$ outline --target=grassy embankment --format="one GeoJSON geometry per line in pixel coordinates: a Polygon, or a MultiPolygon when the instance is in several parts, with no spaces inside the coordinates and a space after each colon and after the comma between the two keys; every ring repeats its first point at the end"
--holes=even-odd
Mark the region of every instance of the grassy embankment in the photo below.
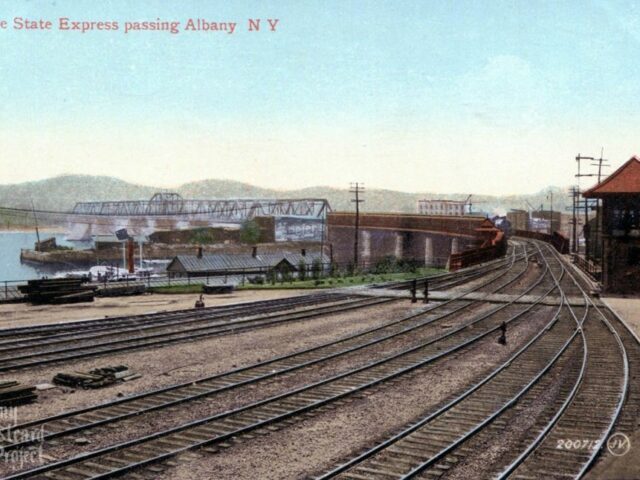
{"type": "MultiPolygon", "coordinates": [[[[392,281],[399,281],[433,275],[442,272],[442,270],[433,268],[423,268],[413,272],[388,273],[378,274],[367,274],[339,277],[330,277],[317,280],[310,279],[304,280],[277,281],[276,283],[252,284],[248,283],[235,287],[239,290],[258,290],[307,289],[321,289],[351,286],[392,281]]],[[[181,294],[202,293],[202,284],[195,284],[193,285],[182,285],[155,287],[148,289],[149,292],[167,294],[181,294]]]]}

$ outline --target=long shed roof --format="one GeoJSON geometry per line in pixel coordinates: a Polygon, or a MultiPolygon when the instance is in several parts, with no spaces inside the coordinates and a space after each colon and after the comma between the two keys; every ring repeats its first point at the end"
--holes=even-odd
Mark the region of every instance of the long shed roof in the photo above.
{"type": "Polygon", "coordinates": [[[214,271],[259,269],[270,268],[275,266],[285,260],[295,267],[302,261],[309,265],[316,259],[320,259],[320,253],[307,253],[305,256],[300,253],[287,253],[283,254],[269,253],[254,256],[250,254],[222,254],[204,255],[201,257],[194,255],[179,255],[175,257],[167,267],[168,271],[175,270],[180,264],[185,272],[210,272],[214,271]]]}

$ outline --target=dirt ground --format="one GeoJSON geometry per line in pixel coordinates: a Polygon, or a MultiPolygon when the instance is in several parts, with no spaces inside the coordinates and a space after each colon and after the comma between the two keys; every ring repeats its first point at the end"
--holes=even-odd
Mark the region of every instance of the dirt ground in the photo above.
{"type": "Polygon", "coordinates": [[[446,398],[466,387],[479,375],[485,374],[499,362],[504,360],[548,319],[548,315],[537,315],[535,318],[510,328],[510,341],[506,348],[500,347],[494,338],[488,338],[466,352],[442,360],[373,390],[335,409],[324,410],[314,417],[303,420],[288,428],[244,440],[216,454],[201,453],[201,458],[169,468],[161,474],[149,473],[147,478],[188,480],[202,478],[231,479],[259,479],[264,480],[313,478],[366,448],[370,448],[377,439],[385,438],[431,411],[446,398]]]}
{"type": "Polygon", "coordinates": [[[408,301],[401,300],[343,313],[323,316],[234,334],[167,346],[160,348],[132,351],[79,360],[69,363],[7,373],[2,376],[7,380],[16,380],[26,384],[49,382],[57,372],[72,370],[86,371],[100,366],[126,364],[134,371],[143,375],[140,379],[106,388],[93,390],[77,390],[66,388],[58,388],[42,391],[35,403],[19,407],[19,423],[73,409],[114,399],[119,395],[128,395],[178,383],[191,381],[296,351],[302,350],[395,320],[417,308],[408,301]]]}
{"type": "Polygon", "coordinates": [[[603,297],[603,300],[615,311],[616,311],[635,332],[640,338],[640,298],[607,297],[603,297]]]}
{"type": "MultiPolygon", "coordinates": [[[[58,323],[135,314],[142,314],[193,308],[198,295],[194,294],[145,294],[138,296],[103,298],[97,297],[94,302],[68,305],[53,305],[33,306],[25,303],[0,305],[0,328],[16,327],[26,325],[52,323],[58,323]]],[[[206,307],[249,302],[288,297],[292,297],[312,293],[310,290],[242,290],[226,295],[207,295],[204,299],[206,307]]]]}
{"type": "MultiPolygon", "coordinates": [[[[441,324],[425,327],[386,341],[290,373],[241,388],[215,394],[203,399],[145,415],[143,423],[138,417],[120,422],[117,426],[111,425],[83,432],[82,437],[91,437],[91,448],[95,449],[173,427],[246,405],[295,388],[333,376],[337,374],[366,364],[376,359],[381,359],[396,353],[411,346],[416,346],[443,333],[441,324]]],[[[56,445],[45,441],[44,450],[46,455],[57,458],[62,458],[78,452],[78,448],[72,436],[57,440],[56,445]]],[[[455,323],[452,319],[448,324],[455,323]]]]}

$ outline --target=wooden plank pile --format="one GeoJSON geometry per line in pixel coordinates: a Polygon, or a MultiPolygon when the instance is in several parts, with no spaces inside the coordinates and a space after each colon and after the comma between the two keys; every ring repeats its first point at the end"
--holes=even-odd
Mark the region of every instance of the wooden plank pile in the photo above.
{"type": "Polygon", "coordinates": [[[205,284],[202,288],[205,294],[229,294],[234,292],[235,286],[232,284],[213,285],[209,285],[205,284]]]}
{"type": "Polygon", "coordinates": [[[142,283],[138,282],[134,283],[124,284],[120,282],[115,282],[100,286],[96,293],[97,296],[102,297],[127,296],[130,295],[140,295],[146,293],[146,286],[142,283]]]}
{"type": "Polygon", "coordinates": [[[36,388],[33,386],[22,386],[16,381],[5,381],[0,383],[0,406],[13,406],[25,404],[34,401],[37,397],[36,388]]]}
{"type": "Polygon", "coordinates": [[[70,278],[68,279],[52,279],[30,280],[27,285],[22,285],[18,287],[21,293],[25,294],[29,302],[33,304],[63,304],[70,303],[93,302],[97,286],[83,285],[83,279],[70,278]]]}
{"type": "Polygon", "coordinates": [[[73,372],[62,372],[55,375],[53,379],[53,383],[60,385],[87,389],[92,388],[99,388],[113,384],[117,382],[133,380],[142,376],[131,372],[127,366],[123,365],[111,366],[94,369],[87,372],[71,371],[73,372]]]}
{"type": "Polygon", "coordinates": [[[39,252],[46,252],[50,251],[55,250],[58,248],[56,239],[55,237],[51,237],[49,238],[35,243],[35,250],[39,252]]]}

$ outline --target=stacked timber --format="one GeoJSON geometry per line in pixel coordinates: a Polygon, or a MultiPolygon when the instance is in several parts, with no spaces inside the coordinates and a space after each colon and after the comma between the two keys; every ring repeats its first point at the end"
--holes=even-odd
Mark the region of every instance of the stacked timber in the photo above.
{"type": "Polygon", "coordinates": [[[4,382],[0,382],[0,406],[13,406],[25,404],[34,401],[37,397],[36,388],[33,386],[22,386],[16,381],[6,381],[4,382]]]}
{"type": "Polygon", "coordinates": [[[86,389],[91,388],[98,388],[110,385],[120,381],[125,381],[132,380],[141,376],[130,371],[127,366],[121,365],[117,366],[113,366],[98,368],[85,372],[74,371],[70,372],[63,372],[56,374],[53,380],[54,384],[72,387],[77,387],[86,389]]]}
{"type": "Polygon", "coordinates": [[[96,293],[97,296],[102,297],[127,296],[128,295],[140,295],[146,293],[146,286],[142,283],[138,282],[134,283],[124,284],[120,282],[115,282],[113,283],[108,283],[105,285],[100,285],[96,293]]]}
{"type": "Polygon", "coordinates": [[[215,285],[210,285],[206,284],[202,286],[202,288],[204,293],[209,294],[228,294],[233,293],[234,289],[235,289],[235,285],[231,284],[215,285]]]}
{"type": "Polygon", "coordinates": [[[50,251],[55,250],[59,247],[57,245],[56,238],[52,237],[39,242],[35,242],[35,250],[39,252],[46,252],[50,251]]]}
{"type": "Polygon", "coordinates": [[[27,285],[22,285],[17,288],[27,296],[27,301],[33,304],[58,304],[88,302],[94,301],[96,286],[83,285],[83,279],[70,278],[68,279],[52,279],[30,280],[27,285]]]}

